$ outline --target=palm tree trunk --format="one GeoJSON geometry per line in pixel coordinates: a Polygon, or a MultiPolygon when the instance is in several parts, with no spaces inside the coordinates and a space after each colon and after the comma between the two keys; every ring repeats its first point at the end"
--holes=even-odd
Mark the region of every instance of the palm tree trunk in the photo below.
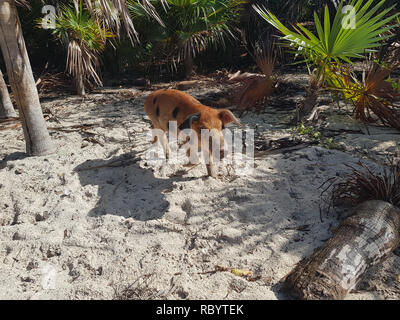
{"type": "Polygon", "coordinates": [[[14,0],[2,0],[0,3],[0,44],[7,70],[11,87],[15,98],[23,128],[26,145],[26,152],[30,155],[40,156],[49,154],[54,152],[55,148],[50,138],[43,115],[28,55],[26,49],[21,26],[14,0]]]}
{"type": "Polygon", "coordinates": [[[9,118],[16,117],[16,113],[13,107],[9,94],[6,84],[4,80],[2,73],[0,69],[0,118],[9,118]]]}
{"type": "Polygon", "coordinates": [[[74,79],[77,95],[81,96],[85,95],[85,88],[84,84],[83,75],[77,75],[75,79],[74,79]]]}
{"type": "Polygon", "coordinates": [[[295,267],[284,279],[284,285],[290,295],[297,299],[311,300],[320,299],[343,299],[356,285],[370,267],[379,263],[389,256],[394,249],[400,244],[400,209],[384,201],[372,200],[360,204],[355,210],[355,214],[345,220],[337,229],[332,237],[309,257],[302,260],[295,267]]]}
{"type": "Polygon", "coordinates": [[[306,95],[304,99],[298,107],[297,109],[296,116],[291,123],[301,123],[305,117],[312,113],[313,109],[317,106],[318,99],[321,89],[320,90],[321,85],[321,81],[319,77],[316,78],[314,74],[310,76],[310,81],[309,85],[306,89],[306,95]]]}
{"type": "Polygon", "coordinates": [[[297,122],[300,123],[307,115],[311,114],[312,111],[317,104],[319,92],[318,88],[310,87],[306,89],[306,95],[300,106],[297,111],[297,122]]]}
{"type": "Polygon", "coordinates": [[[193,61],[193,57],[191,53],[189,51],[185,56],[184,60],[185,74],[185,78],[188,79],[191,77],[193,70],[193,65],[194,67],[193,61]]]}

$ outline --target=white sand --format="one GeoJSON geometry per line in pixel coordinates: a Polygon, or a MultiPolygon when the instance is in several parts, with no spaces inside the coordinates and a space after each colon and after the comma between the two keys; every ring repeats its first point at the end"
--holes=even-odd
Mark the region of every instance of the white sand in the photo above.
{"type": "MultiPolygon", "coordinates": [[[[149,167],[141,154],[148,146],[145,136],[149,129],[149,122],[143,111],[145,92],[133,99],[120,94],[90,95],[86,98],[62,98],[42,104],[51,109],[62,123],[48,122],[49,127],[70,126],[85,123],[98,124],[86,131],[97,133],[95,137],[102,145],[82,140],[88,136],[75,132],[50,131],[58,150],[56,154],[45,157],[25,157],[22,129],[0,131],[0,164],[0,299],[112,299],[130,285],[138,298],[195,299],[285,299],[279,280],[288,273],[301,258],[309,255],[329,237],[338,220],[334,213],[320,217],[318,187],[329,178],[349,171],[342,163],[356,163],[359,156],[315,146],[290,153],[267,156],[256,160],[255,174],[245,177],[226,176],[222,179],[207,178],[205,167],[198,167],[181,176],[176,175],[183,167],[149,167]],[[121,157],[137,159],[128,166],[111,168],[107,167],[76,172],[74,170],[106,164],[121,157]],[[226,271],[211,273],[217,266],[250,270],[257,281],[249,281],[226,271]]],[[[363,283],[363,290],[348,296],[354,299],[399,299],[400,289],[396,277],[400,272],[400,258],[394,255],[370,275],[372,279],[363,283]]],[[[279,129],[271,120],[271,112],[260,115],[249,114],[242,119],[248,128],[255,128],[267,137],[278,138],[290,135],[289,129],[279,129]]]]}

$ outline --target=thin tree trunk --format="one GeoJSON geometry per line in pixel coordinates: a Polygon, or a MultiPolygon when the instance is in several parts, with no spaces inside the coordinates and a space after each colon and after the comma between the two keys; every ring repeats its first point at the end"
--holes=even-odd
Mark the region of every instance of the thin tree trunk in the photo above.
{"type": "Polygon", "coordinates": [[[30,155],[46,155],[54,152],[55,148],[50,138],[43,115],[36,86],[34,80],[28,55],[26,49],[18,14],[15,5],[14,0],[2,0],[0,3],[0,44],[7,70],[11,87],[15,98],[23,128],[26,144],[26,152],[30,155]]]}
{"type": "Polygon", "coordinates": [[[296,112],[296,117],[293,122],[296,123],[301,123],[304,119],[307,116],[312,113],[313,110],[317,105],[319,93],[319,87],[317,84],[311,83],[309,87],[306,90],[306,95],[304,99],[299,107],[296,112]]]}
{"type": "Polygon", "coordinates": [[[384,201],[373,200],[362,203],[355,210],[355,215],[348,218],[341,224],[330,239],[321,247],[316,250],[311,256],[300,261],[296,266],[285,278],[284,283],[289,292],[294,298],[303,299],[343,299],[350,290],[354,288],[368,268],[379,263],[387,257],[400,244],[400,209],[384,201]]]}
{"type": "Polygon", "coordinates": [[[187,53],[184,59],[185,74],[185,78],[188,79],[191,77],[193,70],[194,63],[193,62],[193,57],[191,53],[187,53]]]}
{"type": "Polygon", "coordinates": [[[0,69],[0,118],[10,118],[15,117],[17,116],[12,104],[6,84],[4,80],[2,73],[0,69]]]}
{"type": "Polygon", "coordinates": [[[75,84],[75,88],[76,88],[77,95],[81,96],[85,95],[85,88],[84,84],[83,75],[78,75],[74,80],[75,84]]]}

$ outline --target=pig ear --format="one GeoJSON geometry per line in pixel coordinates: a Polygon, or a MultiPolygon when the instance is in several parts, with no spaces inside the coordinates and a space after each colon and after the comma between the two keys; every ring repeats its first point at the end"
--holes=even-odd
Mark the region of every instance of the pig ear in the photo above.
{"type": "Polygon", "coordinates": [[[189,115],[179,127],[179,130],[183,130],[188,129],[192,127],[192,123],[200,120],[201,114],[201,112],[200,112],[193,114],[189,115]]]}
{"type": "Polygon", "coordinates": [[[235,124],[241,125],[240,121],[234,115],[231,111],[227,109],[224,109],[220,111],[218,115],[224,125],[228,124],[232,122],[237,123],[235,124]]]}

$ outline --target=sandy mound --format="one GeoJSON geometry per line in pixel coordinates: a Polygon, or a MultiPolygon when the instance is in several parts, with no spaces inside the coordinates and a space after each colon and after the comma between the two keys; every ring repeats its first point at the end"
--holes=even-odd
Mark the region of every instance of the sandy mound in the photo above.
{"type": "MultiPolygon", "coordinates": [[[[25,157],[22,130],[1,131],[0,144],[0,199],[0,299],[105,299],[126,297],[148,299],[277,299],[286,298],[278,281],[303,257],[309,255],[329,237],[338,220],[335,214],[320,214],[319,186],[328,179],[349,171],[343,163],[356,164],[365,148],[356,144],[379,140],[385,132],[383,143],[369,159],[383,157],[390,151],[398,152],[398,138],[388,129],[383,129],[371,138],[358,129],[349,133],[326,122],[325,127],[336,132],[335,139],[351,152],[329,150],[319,146],[311,146],[290,153],[261,156],[256,159],[254,175],[245,176],[227,176],[222,179],[207,178],[205,168],[200,166],[184,174],[180,167],[151,167],[142,156],[148,145],[146,137],[150,124],[143,110],[143,102],[148,92],[138,92],[136,96],[128,97],[122,93],[90,95],[86,98],[61,98],[42,103],[44,108],[50,108],[59,121],[48,121],[53,141],[57,144],[58,153],[44,158],[25,157]],[[250,270],[252,274],[247,280],[230,272],[231,268],[250,270]],[[88,125],[84,131],[75,125],[88,125]]],[[[357,299],[380,298],[400,299],[400,289],[395,277],[400,273],[400,258],[394,255],[371,273],[371,277],[348,297],[357,299]]],[[[289,128],[282,123],[287,111],[269,109],[261,115],[249,114],[241,118],[244,124],[266,139],[276,139],[291,136],[289,128]]],[[[191,91],[200,99],[210,91],[200,88],[191,91]]]]}

